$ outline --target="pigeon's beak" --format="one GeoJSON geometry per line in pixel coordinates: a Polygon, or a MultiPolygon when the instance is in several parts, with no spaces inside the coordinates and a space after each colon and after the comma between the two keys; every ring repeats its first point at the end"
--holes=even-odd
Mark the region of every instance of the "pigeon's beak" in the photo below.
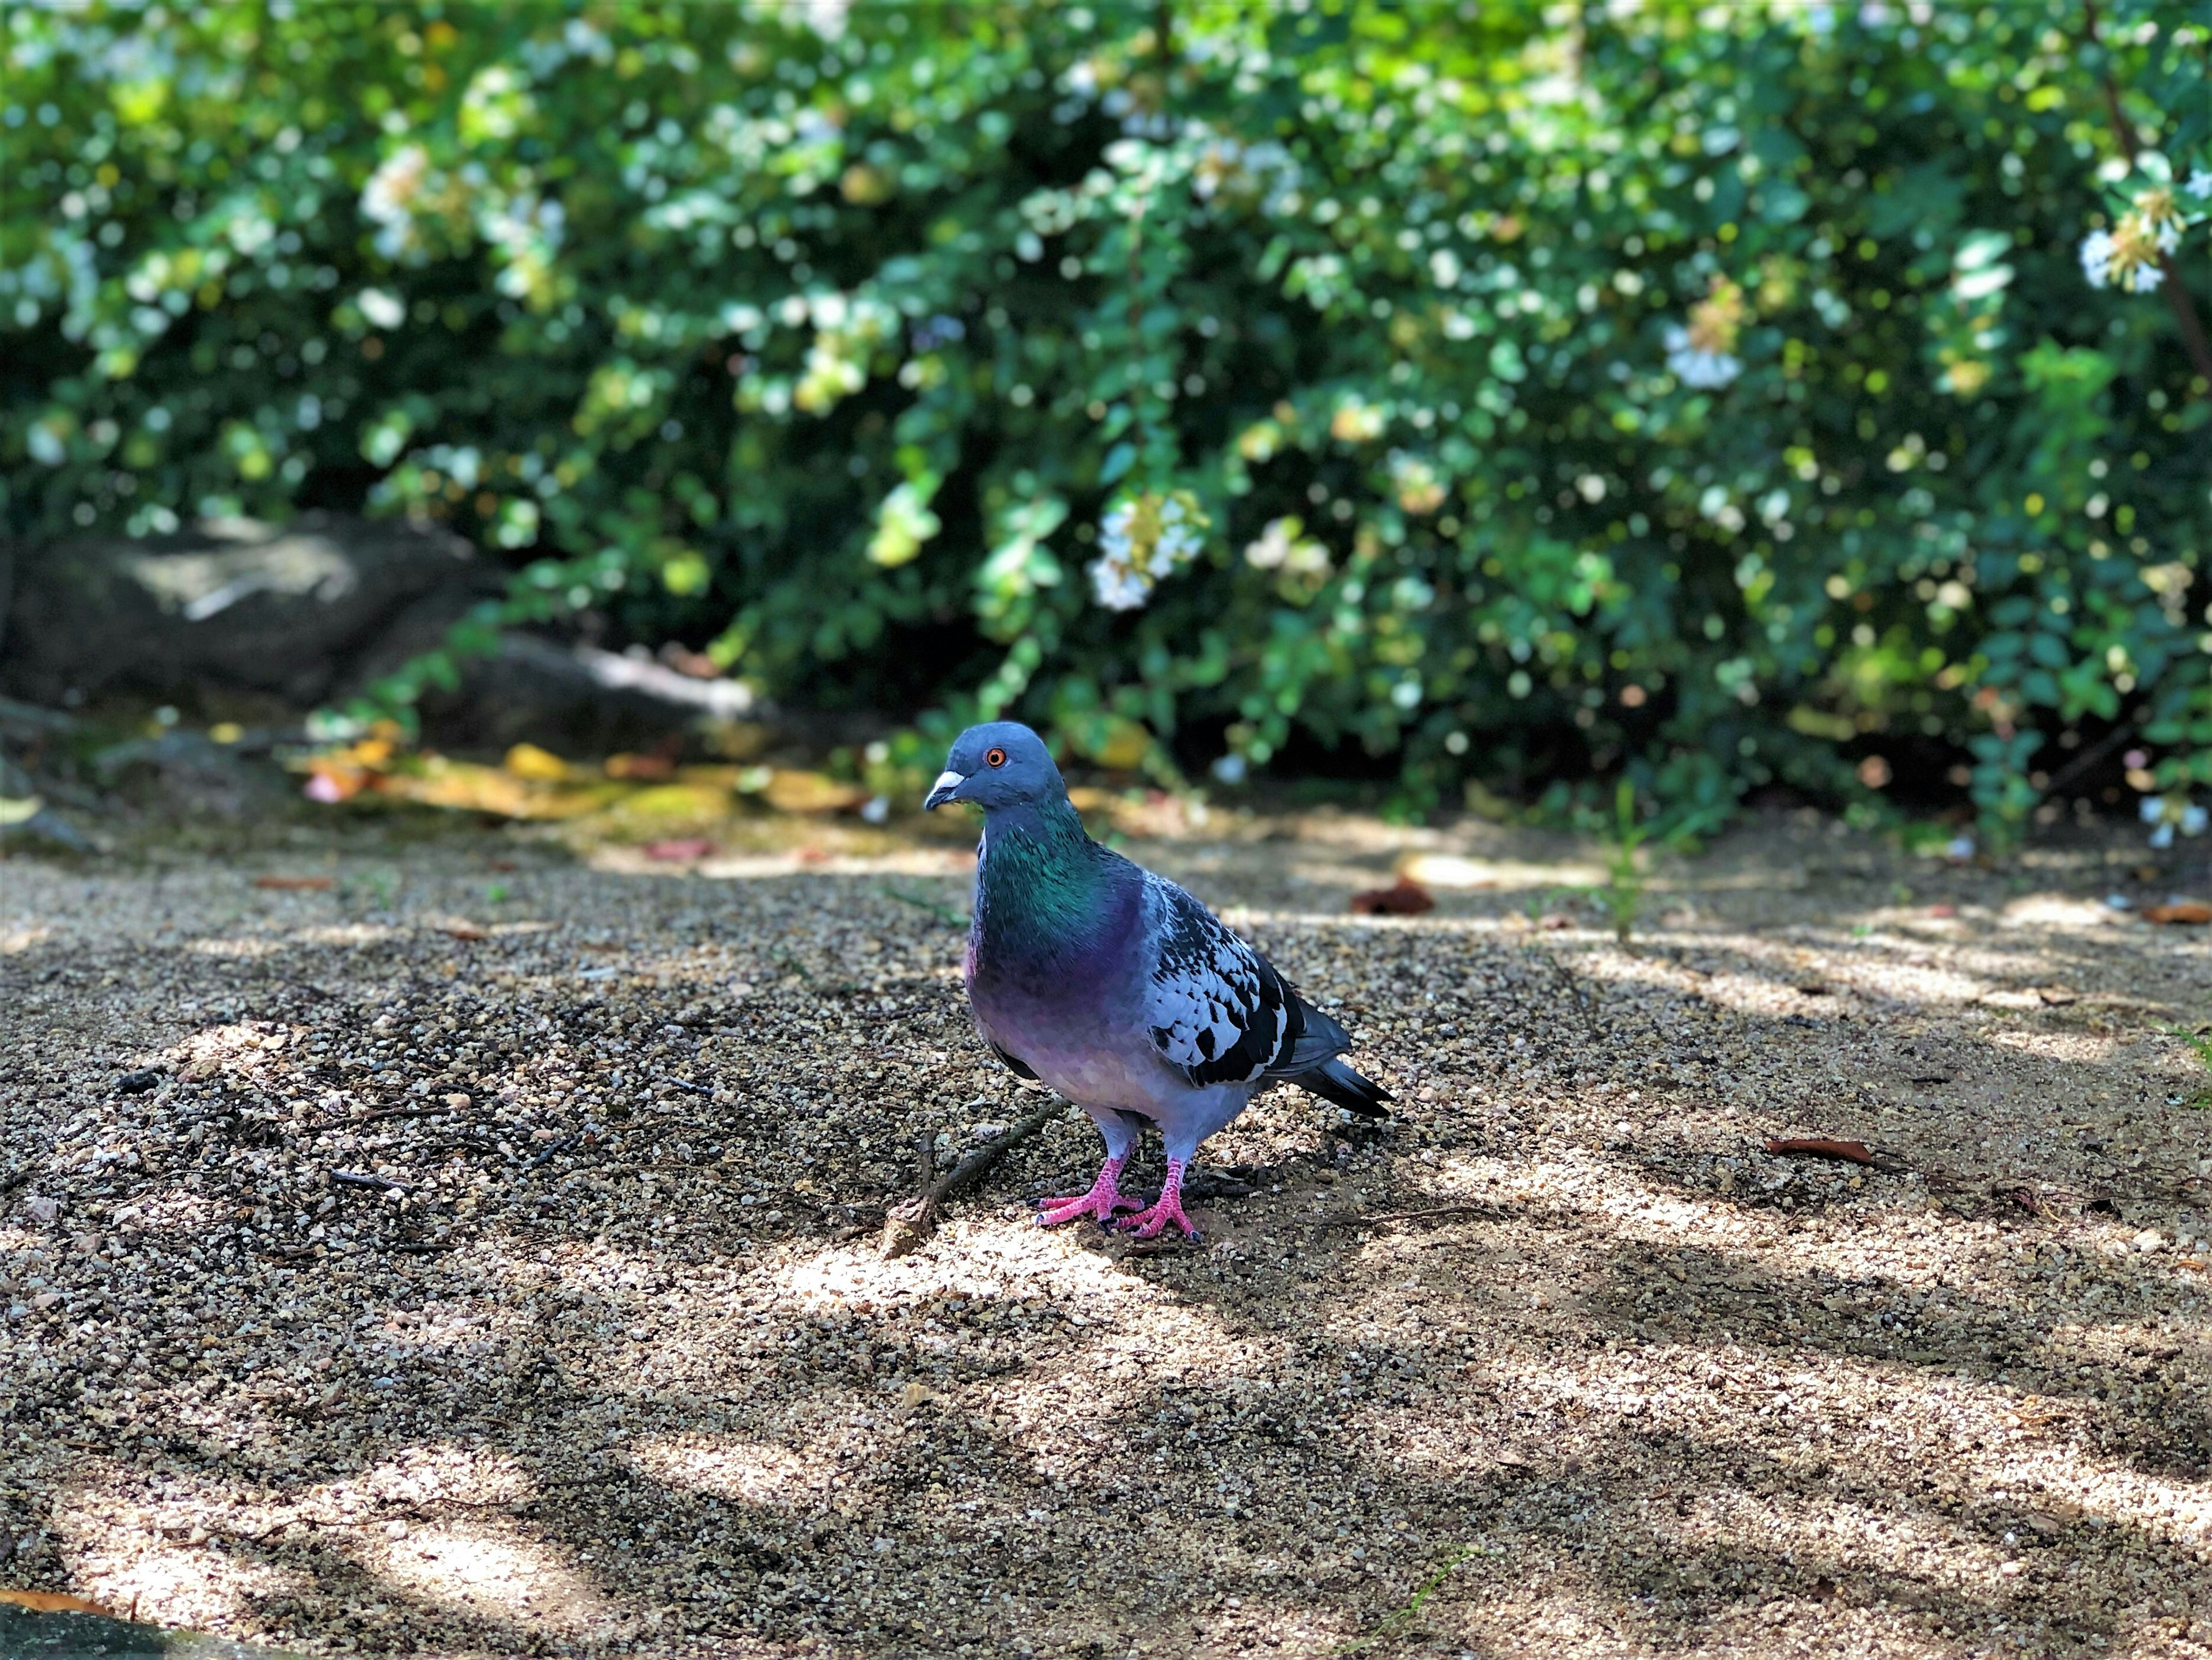
{"type": "Polygon", "coordinates": [[[967,781],[965,775],[949,769],[940,773],[922,804],[925,811],[933,810],[942,805],[959,800],[957,790],[967,781]]]}

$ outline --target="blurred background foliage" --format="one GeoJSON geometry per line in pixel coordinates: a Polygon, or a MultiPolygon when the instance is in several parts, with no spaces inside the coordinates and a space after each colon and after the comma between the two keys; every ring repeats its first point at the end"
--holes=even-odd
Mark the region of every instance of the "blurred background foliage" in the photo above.
{"type": "Polygon", "coordinates": [[[1974,3],[787,6],[202,1],[9,9],[0,229],[0,513],[19,537],[331,508],[441,520],[511,567],[510,590],[353,713],[400,709],[508,624],[585,625],[613,643],[678,642],[781,700],[890,711],[923,744],[976,715],[1021,715],[1097,764],[1234,783],[1265,769],[1387,779],[1399,808],[1610,800],[1625,777],[1680,831],[1715,828],[1747,793],[1778,784],[1867,812],[1969,798],[1999,837],[2110,772],[2179,812],[2212,766],[2206,595],[2212,360],[2203,342],[2212,26],[2185,0],[1974,3]]]}

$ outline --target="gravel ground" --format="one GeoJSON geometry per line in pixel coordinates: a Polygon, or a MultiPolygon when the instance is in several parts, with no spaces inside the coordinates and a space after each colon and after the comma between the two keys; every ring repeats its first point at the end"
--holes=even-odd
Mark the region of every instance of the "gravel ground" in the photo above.
{"type": "Polygon", "coordinates": [[[822,833],[679,867],[506,833],[293,829],[210,854],[148,847],[94,866],[0,862],[0,1583],[76,1591],[117,1610],[323,1653],[718,1655],[2212,1656],[2212,1353],[2207,1353],[2207,1077],[2172,1028],[2205,1020],[2212,975],[2203,929],[2152,927],[2108,909],[2140,846],[2080,841],[1990,872],[1911,859],[1812,819],[1776,819],[1665,875],[1627,948],[1553,891],[1585,876],[1568,850],[1483,826],[1421,833],[1324,815],[1141,841],[1131,851],[1192,885],[1343,1018],[1405,1110],[1372,1129],[1283,1090],[1206,1147],[1203,1246],[1139,1250],[1094,1231],[1034,1229],[1028,1201],[1088,1183],[1096,1138],[1074,1115],[1012,1156],[917,1254],[884,1262],[874,1248],[884,1204],[915,1186],[922,1136],[945,1161],[1043,1099],[987,1060],[957,986],[968,856],[954,847],[822,833]],[[1457,883],[1425,917],[1351,917],[1346,901],[1410,850],[1457,883]],[[1765,1156],[1765,1137],[1819,1134],[1873,1143],[1886,1169],[1765,1156]]]}

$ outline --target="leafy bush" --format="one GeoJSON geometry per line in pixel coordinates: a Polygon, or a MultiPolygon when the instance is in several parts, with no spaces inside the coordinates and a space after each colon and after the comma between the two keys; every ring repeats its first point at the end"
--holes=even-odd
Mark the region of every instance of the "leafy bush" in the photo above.
{"type": "MultiPolygon", "coordinates": [[[[580,0],[567,8],[216,2],[169,12],[117,5],[9,14],[0,319],[14,374],[0,412],[8,524],[34,534],[106,523],[158,532],[186,514],[357,506],[446,520],[514,562],[513,599],[456,635],[465,652],[501,620],[592,611],[631,638],[684,637],[781,696],[1032,718],[1104,764],[1244,769],[1364,757],[1418,810],[1476,785],[1518,795],[1618,773],[1656,795],[1674,830],[1715,823],[1765,781],[1858,800],[1968,787],[1994,830],[2018,829],[2063,760],[2137,732],[2175,802],[2212,770],[2203,578],[2212,362],[2196,323],[2212,154],[2203,84],[2211,28],[2182,0],[2004,5],[1491,6],[725,8],[580,0]]],[[[453,672],[450,651],[377,690],[392,702],[453,672]]]]}

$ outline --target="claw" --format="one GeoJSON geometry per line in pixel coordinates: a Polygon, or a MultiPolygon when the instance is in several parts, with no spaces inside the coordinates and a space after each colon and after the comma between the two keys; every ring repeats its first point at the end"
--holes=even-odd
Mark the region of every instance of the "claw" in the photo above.
{"type": "Polygon", "coordinates": [[[1116,1210],[1140,1208],[1140,1201],[1109,1189],[1103,1195],[1095,1189],[1090,1192],[1078,1195],[1039,1200],[1038,1224],[1042,1226],[1054,1226],[1087,1216],[1095,1217],[1103,1225],[1111,1221],[1116,1210]]]}
{"type": "Polygon", "coordinates": [[[1117,1209],[1139,1209],[1140,1201],[1118,1193],[1117,1179],[1127,1158],[1109,1158],[1090,1191],[1079,1195],[1040,1199],[1037,1225],[1046,1227],[1055,1226],[1085,1217],[1094,1217],[1103,1225],[1111,1225],[1117,1209]]]}
{"type": "Polygon", "coordinates": [[[1201,1237],[1183,1212],[1179,1198],[1184,1167],[1182,1160],[1169,1161],[1166,1181],[1156,1203],[1135,1216],[1122,1219],[1116,1225],[1121,1231],[1138,1240],[1149,1240],[1158,1237],[1171,1224],[1187,1238],[1196,1242],[1201,1237]]]}

